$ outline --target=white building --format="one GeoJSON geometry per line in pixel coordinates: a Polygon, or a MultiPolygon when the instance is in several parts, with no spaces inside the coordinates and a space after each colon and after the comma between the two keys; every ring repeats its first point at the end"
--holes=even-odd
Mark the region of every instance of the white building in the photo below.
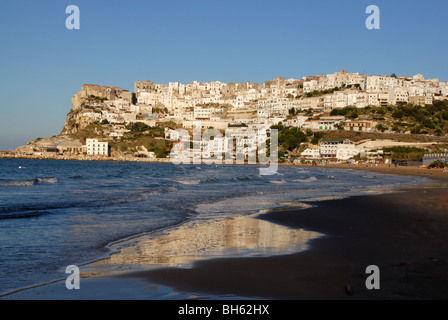
{"type": "Polygon", "coordinates": [[[309,93],[318,89],[318,81],[316,80],[311,80],[309,81],[305,81],[303,84],[303,89],[304,93],[309,93]]]}
{"type": "Polygon", "coordinates": [[[360,151],[355,146],[353,142],[347,139],[344,140],[340,139],[336,139],[334,140],[326,140],[321,142],[320,149],[320,153],[323,158],[329,158],[327,159],[334,158],[340,160],[347,160],[351,158],[360,153],[360,151]]]}
{"type": "Polygon", "coordinates": [[[391,90],[390,89],[389,99],[389,103],[393,105],[395,105],[399,102],[409,102],[409,94],[407,89],[405,88],[399,87],[391,90]]]}
{"type": "Polygon", "coordinates": [[[343,116],[328,116],[326,117],[321,117],[318,122],[318,130],[335,130],[339,129],[335,126],[345,120],[345,117],[343,116]]]}
{"type": "Polygon", "coordinates": [[[109,149],[108,142],[100,142],[99,140],[95,139],[86,139],[87,153],[89,155],[94,155],[109,156],[109,149]]]}
{"type": "Polygon", "coordinates": [[[368,104],[368,97],[367,93],[351,93],[347,95],[347,105],[356,106],[354,107],[361,108],[365,108],[368,104]]]}
{"type": "Polygon", "coordinates": [[[302,152],[301,155],[301,156],[306,158],[309,159],[319,159],[321,158],[320,149],[316,149],[308,148],[302,152]]]}
{"type": "Polygon", "coordinates": [[[212,111],[208,108],[196,107],[194,109],[194,119],[199,120],[210,120],[212,111]]]}

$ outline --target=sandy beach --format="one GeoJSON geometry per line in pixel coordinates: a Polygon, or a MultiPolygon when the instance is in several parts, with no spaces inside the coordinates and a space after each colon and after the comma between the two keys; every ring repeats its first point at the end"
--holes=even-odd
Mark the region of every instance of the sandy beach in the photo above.
{"type": "MultiPolygon", "coordinates": [[[[333,166],[337,168],[345,168],[374,171],[379,173],[427,176],[431,181],[419,186],[404,188],[396,192],[309,203],[309,208],[293,208],[272,211],[248,219],[254,221],[267,222],[269,226],[285,226],[293,240],[304,236],[295,234],[290,230],[300,230],[313,234],[303,238],[309,248],[296,253],[275,254],[268,257],[239,255],[232,251],[227,257],[216,258],[212,256],[194,260],[188,268],[167,264],[163,261],[158,267],[149,269],[133,268],[126,270],[127,265],[142,265],[157,256],[154,249],[167,243],[184,243],[185,248],[197,247],[194,253],[184,248],[183,257],[195,256],[211,243],[219,247],[216,241],[219,230],[233,230],[224,237],[226,243],[244,243],[247,249],[253,249],[260,245],[260,239],[241,235],[254,234],[250,223],[227,222],[200,227],[201,233],[192,234],[176,232],[143,242],[133,250],[116,255],[95,265],[87,266],[84,272],[97,275],[83,280],[84,287],[92,290],[67,291],[61,283],[24,291],[3,298],[10,299],[153,299],[181,299],[198,298],[219,299],[236,297],[266,299],[296,299],[311,300],[334,299],[448,299],[448,195],[447,188],[448,174],[441,170],[406,167],[379,167],[333,166]],[[370,265],[377,265],[380,271],[380,289],[367,290],[365,282],[368,275],[365,268],[370,265]],[[201,248],[198,234],[204,235],[204,230],[209,230],[210,238],[201,248]]],[[[270,242],[286,232],[281,229],[272,229],[270,242]]],[[[162,253],[164,257],[176,255],[174,251],[162,253]]]]}
{"type": "MultiPolygon", "coordinates": [[[[372,196],[362,196],[316,203],[314,207],[302,210],[290,210],[270,212],[258,218],[293,228],[302,228],[327,235],[310,241],[311,249],[300,253],[266,258],[215,259],[197,262],[192,269],[167,268],[148,272],[136,272],[131,276],[152,282],[170,286],[182,291],[245,296],[272,299],[448,299],[448,194],[445,183],[403,189],[399,192],[372,196]],[[377,265],[380,270],[381,285],[379,290],[367,290],[365,283],[367,276],[365,268],[370,265],[377,265]],[[351,295],[345,290],[348,285],[352,290],[351,295]]],[[[448,175],[441,170],[404,167],[364,167],[359,169],[391,174],[422,175],[442,181],[448,181],[448,175]]]]}

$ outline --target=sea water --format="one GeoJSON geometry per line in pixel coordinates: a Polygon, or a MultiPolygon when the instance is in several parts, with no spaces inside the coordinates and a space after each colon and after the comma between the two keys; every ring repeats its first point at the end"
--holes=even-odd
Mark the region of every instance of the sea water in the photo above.
{"type": "Polygon", "coordinates": [[[69,265],[80,265],[110,255],[110,243],[144,233],[158,232],[166,228],[197,220],[221,218],[227,216],[251,214],[296,203],[346,197],[396,189],[401,186],[418,184],[426,179],[415,177],[387,175],[364,171],[315,167],[280,166],[276,174],[269,176],[261,176],[257,165],[228,165],[152,163],[136,162],[0,159],[0,294],[67,277],[64,269],[69,265]]]}

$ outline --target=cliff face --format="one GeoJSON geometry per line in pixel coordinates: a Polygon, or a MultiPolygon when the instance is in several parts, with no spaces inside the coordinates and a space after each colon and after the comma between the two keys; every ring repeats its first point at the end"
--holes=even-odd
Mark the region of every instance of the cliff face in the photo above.
{"type": "Polygon", "coordinates": [[[74,134],[83,129],[87,126],[92,123],[92,118],[88,117],[84,115],[83,111],[87,111],[81,107],[76,110],[73,109],[67,114],[63,129],[62,128],[61,135],[63,135],[74,134]]]}
{"type": "Polygon", "coordinates": [[[83,144],[81,140],[67,135],[60,135],[47,138],[39,138],[33,141],[31,141],[26,145],[18,147],[15,151],[22,154],[32,154],[37,151],[41,151],[48,148],[59,149],[61,150],[67,147],[74,148],[81,148],[83,144]]]}
{"type": "Polygon", "coordinates": [[[63,128],[60,134],[75,134],[93,122],[100,120],[101,116],[101,111],[105,106],[104,101],[111,101],[119,99],[123,99],[132,104],[136,98],[134,94],[118,87],[106,86],[102,86],[94,84],[84,84],[81,89],[72,97],[72,109],[68,114],[63,128]]]}

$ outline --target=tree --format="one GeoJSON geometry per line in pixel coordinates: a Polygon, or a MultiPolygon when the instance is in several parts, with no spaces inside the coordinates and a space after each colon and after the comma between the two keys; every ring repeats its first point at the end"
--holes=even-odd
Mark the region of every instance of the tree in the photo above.
{"type": "Polygon", "coordinates": [[[421,134],[421,128],[418,126],[414,127],[411,131],[411,134],[421,134]]]}
{"type": "Polygon", "coordinates": [[[140,122],[138,122],[130,124],[127,126],[128,130],[131,130],[131,132],[142,132],[146,131],[150,129],[150,127],[144,123],[140,122]]]}
{"type": "Polygon", "coordinates": [[[311,143],[315,145],[319,144],[319,140],[326,134],[323,132],[315,132],[314,135],[313,140],[312,138],[311,143]]]}
{"type": "Polygon", "coordinates": [[[378,124],[376,127],[376,129],[382,132],[384,132],[387,128],[381,124],[378,124]]]}
{"type": "Polygon", "coordinates": [[[435,125],[430,118],[426,118],[422,123],[423,126],[430,129],[435,129],[436,127],[435,125]]]}
{"type": "Polygon", "coordinates": [[[307,138],[306,134],[302,132],[299,128],[296,127],[292,128],[283,128],[284,129],[279,132],[278,140],[279,144],[283,150],[293,150],[298,147],[301,143],[307,140],[307,138]]]}
{"type": "Polygon", "coordinates": [[[349,116],[350,119],[355,119],[359,117],[358,112],[355,110],[351,112],[349,116]]]}
{"type": "Polygon", "coordinates": [[[403,111],[399,110],[397,110],[393,112],[392,115],[393,118],[399,119],[403,118],[404,114],[403,111]]]}

